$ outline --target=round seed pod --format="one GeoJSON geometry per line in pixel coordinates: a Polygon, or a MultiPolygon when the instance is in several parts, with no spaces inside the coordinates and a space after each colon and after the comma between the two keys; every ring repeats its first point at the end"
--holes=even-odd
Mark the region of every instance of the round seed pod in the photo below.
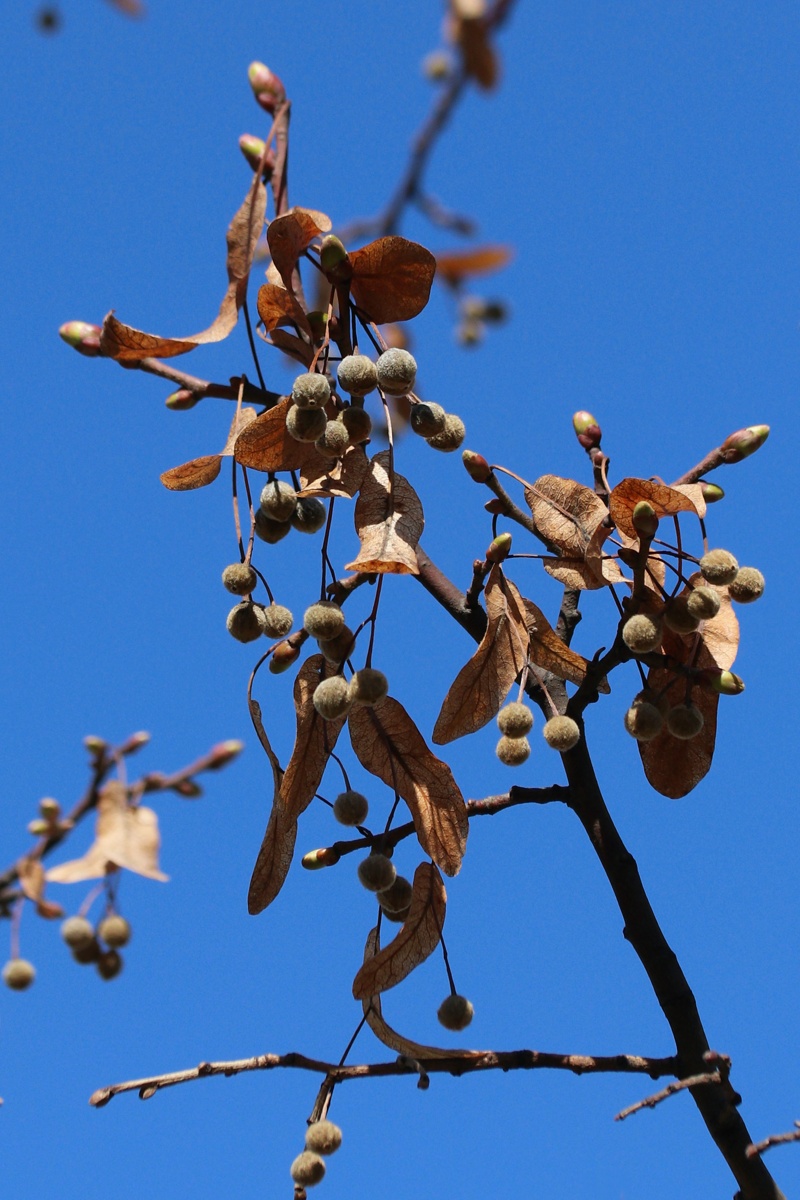
{"type": "Polygon", "coordinates": [[[260,497],[260,508],[264,515],[272,520],[285,523],[290,520],[295,510],[297,495],[293,487],[284,481],[272,480],[267,483],[262,490],[260,497]]]}
{"type": "Polygon", "coordinates": [[[116,949],[124,946],[129,942],[131,935],[131,927],[127,920],[120,915],[114,914],[103,919],[98,925],[97,934],[109,947],[116,949]]]}
{"type": "Polygon", "coordinates": [[[383,854],[373,853],[360,862],[358,868],[358,877],[365,889],[371,892],[379,893],[391,887],[396,878],[396,869],[390,859],[383,854]]]}
{"type": "Polygon", "coordinates": [[[313,694],[313,704],[318,713],[326,720],[335,720],[345,715],[351,707],[348,685],[342,676],[338,675],[322,681],[318,684],[313,694]]]}
{"type": "Polygon", "coordinates": [[[439,1007],[437,1014],[438,1020],[447,1030],[460,1031],[468,1027],[474,1017],[474,1009],[472,1004],[466,997],[456,994],[450,994],[439,1007]]]}
{"type": "Polygon", "coordinates": [[[627,732],[638,741],[647,742],[656,737],[663,727],[664,717],[656,706],[647,702],[640,702],[632,705],[624,715],[624,724],[627,732]]]}
{"type": "Polygon", "coordinates": [[[528,759],[531,749],[527,737],[518,737],[502,736],[498,742],[496,748],[496,755],[503,764],[511,767],[521,765],[528,759]]]}
{"type": "Polygon", "coordinates": [[[36,974],[35,966],[27,960],[20,958],[11,958],[4,966],[2,970],[2,978],[7,987],[13,990],[25,990],[34,982],[36,974]]]}
{"type": "Polygon", "coordinates": [[[330,399],[331,393],[329,380],[325,375],[317,373],[305,373],[298,376],[294,382],[291,395],[292,402],[300,409],[324,409],[330,399]]]}
{"type": "Polygon", "coordinates": [[[388,920],[400,924],[404,923],[408,916],[410,911],[410,905],[403,909],[395,912],[384,909],[382,903],[383,893],[379,893],[378,898],[383,916],[388,920]]]}
{"type": "Polygon", "coordinates": [[[340,1148],[342,1141],[342,1132],[339,1126],[329,1120],[325,1119],[313,1123],[308,1127],[305,1137],[306,1150],[322,1155],[330,1155],[340,1148]]]}
{"type": "Polygon", "coordinates": [[[445,429],[446,418],[447,414],[441,405],[431,402],[412,405],[409,420],[412,431],[425,438],[429,438],[439,434],[445,429]]]}
{"type": "Polygon", "coordinates": [[[681,740],[689,740],[697,736],[703,728],[704,720],[702,712],[693,704],[685,704],[672,707],[666,717],[667,728],[672,735],[681,740]]]}
{"type": "Polygon", "coordinates": [[[502,734],[510,738],[521,738],[529,733],[533,725],[533,714],[527,706],[520,702],[511,702],[501,709],[497,717],[497,724],[502,734]]]}
{"type": "Polygon", "coordinates": [[[110,949],[101,953],[96,962],[96,969],[103,980],[110,980],[119,975],[123,967],[123,959],[116,949],[110,949]]]}
{"type": "Polygon", "coordinates": [[[738,571],[738,563],[734,556],[728,551],[723,549],[716,549],[710,551],[700,559],[699,568],[704,578],[710,583],[721,585],[730,584],[734,579],[738,571]]]}
{"type": "Polygon", "coordinates": [[[651,652],[660,646],[662,635],[661,621],[643,613],[630,617],[625,623],[622,630],[622,636],[625,643],[634,654],[643,654],[651,652]]]}
{"type": "Polygon", "coordinates": [[[307,409],[291,406],[286,413],[286,428],[291,437],[300,442],[314,442],[324,432],[328,417],[322,409],[307,409]]]}
{"type": "Polygon", "coordinates": [[[346,826],[357,826],[363,824],[367,816],[369,807],[367,798],[362,794],[354,790],[349,790],[341,793],[337,796],[333,806],[333,814],[338,822],[346,826]]]}
{"type": "Polygon", "coordinates": [[[730,598],[738,603],[751,603],[760,598],[763,593],[765,585],[765,580],[763,575],[758,569],[750,567],[741,567],[728,587],[730,598]]]}
{"type": "Polygon", "coordinates": [[[687,634],[695,631],[698,627],[700,618],[690,611],[688,605],[689,595],[678,595],[669,600],[664,609],[663,618],[664,624],[670,629],[680,634],[687,634]]]}
{"type": "Polygon", "coordinates": [[[306,1149],[292,1161],[290,1171],[291,1177],[295,1183],[303,1187],[315,1186],[324,1178],[326,1168],[324,1160],[318,1154],[306,1149]]]}
{"type": "Polygon", "coordinates": [[[349,394],[362,397],[376,389],[378,380],[375,363],[366,355],[359,354],[345,356],[339,363],[337,375],[339,387],[349,394]]]}
{"type": "Polygon", "coordinates": [[[73,959],[81,965],[89,965],[97,962],[100,956],[101,952],[100,944],[94,936],[89,942],[83,943],[77,947],[73,947],[71,951],[73,959]]]}
{"type": "Polygon", "coordinates": [[[296,507],[290,523],[292,527],[300,532],[312,534],[317,532],[325,525],[327,511],[323,503],[314,497],[300,497],[297,501],[296,507]]]}
{"type": "Polygon", "coordinates": [[[70,948],[74,949],[89,943],[94,939],[95,933],[93,926],[87,918],[80,916],[68,917],[62,924],[60,931],[62,939],[70,948]]]}
{"type": "Polygon", "coordinates": [[[708,620],[716,616],[720,608],[720,596],[713,588],[700,585],[693,589],[686,598],[686,605],[689,613],[701,620],[708,620]]]}
{"type": "Polygon", "coordinates": [[[452,452],[460,448],[463,443],[466,431],[464,423],[456,414],[446,414],[444,429],[439,433],[426,439],[428,443],[432,448],[445,452],[452,452]]]}
{"type": "Polygon", "coordinates": [[[386,351],[378,358],[376,366],[378,385],[385,394],[392,395],[405,395],[412,390],[416,377],[417,365],[413,356],[404,349],[394,348],[386,351]]]}
{"type": "Polygon", "coordinates": [[[256,509],[254,517],[254,527],[255,533],[260,539],[268,544],[275,544],[284,538],[290,533],[291,525],[287,522],[278,522],[266,516],[260,509],[256,509]]]}
{"type": "Polygon", "coordinates": [[[402,912],[407,913],[411,903],[413,891],[412,883],[403,876],[397,875],[390,887],[381,891],[379,898],[380,906],[388,916],[402,912]]]}
{"type": "Polygon", "coordinates": [[[569,751],[580,741],[580,727],[573,719],[565,715],[559,715],[550,719],[543,728],[543,736],[550,747],[562,753],[569,751]]]}
{"type": "Polygon", "coordinates": [[[645,688],[636,694],[632,701],[632,706],[642,703],[648,703],[656,707],[664,718],[672,705],[664,693],[649,688],[645,688]]]}
{"type": "Polygon", "coordinates": [[[222,581],[225,588],[233,594],[241,596],[250,595],[257,585],[258,578],[254,569],[248,563],[232,563],[222,571],[222,581]]]}
{"type": "Polygon", "coordinates": [[[353,631],[345,625],[337,636],[331,639],[324,639],[318,640],[318,646],[328,662],[339,667],[347,659],[354,649],[355,641],[353,631]]]}
{"type": "Polygon", "coordinates": [[[310,606],[306,611],[304,617],[303,627],[310,636],[327,641],[337,636],[342,630],[345,624],[343,611],[334,601],[322,600],[310,606]]]}
{"type": "Polygon", "coordinates": [[[349,433],[343,423],[337,420],[328,420],[324,429],[315,442],[316,448],[323,454],[337,458],[342,455],[350,443],[349,433]]]}
{"type": "Polygon", "coordinates": [[[249,601],[244,601],[230,610],[226,622],[228,632],[237,640],[244,643],[254,641],[264,633],[265,625],[264,608],[249,601]]]}
{"type": "Polygon", "coordinates": [[[289,609],[284,606],[273,603],[263,608],[264,620],[264,635],[271,638],[283,638],[289,633],[293,624],[293,615],[289,609]]]}
{"type": "Polygon", "coordinates": [[[349,684],[351,703],[372,706],[388,694],[388,681],[385,675],[381,671],[370,668],[364,668],[355,672],[349,684]]]}
{"type": "Polygon", "coordinates": [[[356,445],[361,443],[369,438],[372,430],[372,421],[370,415],[365,409],[356,406],[352,406],[343,410],[339,418],[347,431],[350,444],[356,445]]]}

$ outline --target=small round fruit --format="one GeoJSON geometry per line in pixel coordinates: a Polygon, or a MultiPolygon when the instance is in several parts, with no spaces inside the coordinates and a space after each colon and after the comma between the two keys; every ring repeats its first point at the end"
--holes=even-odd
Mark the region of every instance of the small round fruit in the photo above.
{"type": "Polygon", "coordinates": [[[575,720],[563,714],[552,718],[546,723],[543,729],[543,735],[548,745],[559,752],[564,753],[574,748],[580,740],[580,728],[575,720]]]}
{"type": "Polygon", "coordinates": [[[251,594],[257,585],[257,575],[254,569],[248,564],[240,562],[231,564],[222,571],[222,581],[225,588],[234,595],[245,596],[251,594]]]}
{"type": "Polygon", "coordinates": [[[624,724],[627,732],[638,741],[645,742],[653,740],[663,728],[664,718],[662,714],[655,705],[647,702],[633,703],[624,715],[624,724]]]}
{"type": "Polygon", "coordinates": [[[342,456],[350,443],[349,433],[343,423],[337,420],[328,420],[322,432],[315,442],[316,449],[326,456],[337,458],[342,456]]]}
{"type": "Polygon", "coordinates": [[[380,892],[379,899],[380,905],[385,914],[394,916],[400,913],[407,914],[412,899],[413,889],[411,882],[403,876],[397,875],[390,887],[380,892]]]}
{"type": "Polygon", "coordinates": [[[447,414],[441,405],[432,402],[430,403],[419,403],[412,406],[410,412],[409,421],[412,431],[424,438],[429,438],[439,434],[444,430],[447,414]]]}
{"type": "Polygon", "coordinates": [[[318,639],[318,646],[328,662],[339,667],[349,656],[353,651],[355,644],[354,632],[345,625],[336,637],[329,639],[318,639]]]}
{"type": "Polygon", "coordinates": [[[105,980],[110,980],[119,975],[123,967],[123,959],[116,949],[109,949],[104,952],[102,952],[97,960],[96,967],[99,975],[105,980]]]}
{"type": "Polygon", "coordinates": [[[366,819],[369,807],[367,798],[361,793],[354,790],[349,790],[341,793],[337,796],[333,806],[333,814],[338,822],[346,826],[355,826],[362,825],[366,819]]]}
{"type": "Polygon", "coordinates": [[[290,1173],[293,1181],[302,1187],[316,1186],[324,1177],[326,1168],[325,1163],[320,1155],[306,1149],[291,1163],[290,1173]]]}
{"type": "Polygon", "coordinates": [[[530,755],[531,748],[527,738],[523,736],[517,737],[504,736],[499,739],[496,748],[496,755],[503,764],[512,767],[522,765],[530,755]]]}
{"type": "Polygon", "coordinates": [[[286,430],[292,438],[301,442],[314,442],[323,432],[327,423],[327,417],[324,411],[320,409],[304,409],[295,405],[289,408],[286,414],[286,430]]]}
{"type": "Polygon", "coordinates": [[[728,551],[723,549],[714,549],[705,554],[700,560],[699,567],[704,578],[710,583],[721,585],[730,584],[734,579],[738,571],[738,563],[734,556],[728,551]]]}
{"type": "Polygon", "coordinates": [[[388,680],[384,673],[372,668],[364,668],[355,672],[349,683],[350,698],[352,703],[367,706],[373,706],[388,694],[388,680]]]}
{"type": "Polygon", "coordinates": [[[276,521],[266,516],[259,508],[254,515],[254,526],[255,534],[263,541],[271,545],[276,544],[289,534],[291,526],[288,522],[276,521]]]}
{"type": "Polygon", "coordinates": [[[61,815],[61,806],[56,799],[49,797],[45,797],[40,800],[38,805],[40,814],[47,822],[53,822],[61,815]]]}
{"type": "Polygon", "coordinates": [[[62,924],[60,931],[62,939],[73,950],[89,943],[94,939],[95,933],[93,926],[87,918],[78,915],[67,918],[62,924]]]}
{"type": "Polygon", "coordinates": [[[226,622],[228,632],[237,640],[244,643],[254,641],[264,633],[265,627],[264,609],[248,600],[237,605],[229,612],[226,622]]]}
{"type": "Polygon", "coordinates": [[[669,732],[675,737],[681,740],[689,740],[697,736],[703,728],[704,720],[702,712],[693,704],[685,704],[672,707],[667,715],[666,722],[669,732]]]}
{"type": "Polygon", "coordinates": [[[306,1150],[322,1155],[330,1155],[340,1148],[342,1141],[342,1132],[339,1126],[329,1120],[325,1119],[313,1123],[308,1127],[305,1137],[305,1144],[306,1150]]]}
{"type": "Polygon", "coordinates": [[[372,853],[358,864],[358,877],[363,886],[370,892],[380,893],[391,887],[396,878],[396,870],[393,863],[385,854],[372,853]]]}
{"type": "Polygon", "coordinates": [[[437,1014],[440,1024],[449,1030],[460,1031],[468,1027],[474,1017],[474,1009],[472,1004],[466,997],[456,994],[450,994],[439,1007],[437,1014]]]}
{"type": "Polygon", "coordinates": [[[2,970],[3,981],[10,989],[21,991],[27,989],[35,981],[36,971],[32,963],[21,958],[11,958],[4,966],[2,970]]]}
{"type": "Polygon", "coordinates": [[[452,452],[460,448],[465,438],[466,431],[464,423],[456,414],[446,414],[444,429],[439,433],[426,439],[430,447],[445,452],[452,452]]]}
{"type": "Polygon", "coordinates": [[[730,598],[738,603],[751,603],[760,598],[763,593],[765,585],[765,580],[763,575],[758,569],[750,567],[741,567],[728,587],[730,598]]]}
{"type": "Polygon", "coordinates": [[[314,497],[300,497],[297,501],[294,513],[290,522],[291,526],[299,532],[313,534],[319,531],[325,525],[327,511],[323,503],[314,497]]]}
{"type": "Polygon", "coordinates": [[[344,627],[344,614],[340,606],[333,601],[323,600],[310,606],[305,612],[303,626],[306,632],[311,636],[321,640],[329,640],[336,637],[344,627]]]}
{"type": "Polygon", "coordinates": [[[262,490],[260,497],[260,508],[264,515],[273,520],[284,523],[289,521],[294,513],[297,497],[295,490],[290,484],[276,479],[268,482],[262,490]]]}
{"type": "Polygon", "coordinates": [[[679,634],[688,634],[694,632],[698,627],[701,618],[690,611],[688,603],[690,595],[678,595],[669,600],[664,609],[663,618],[664,624],[670,629],[679,634]]]}
{"type": "Polygon", "coordinates": [[[73,959],[81,965],[88,965],[97,962],[101,954],[101,949],[99,943],[94,936],[89,942],[83,943],[77,947],[73,947],[71,951],[73,959]]]}
{"type": "Polygon", "coordinates": [[[317,373],[306,373],[298,376],[293,385],[291,396],[294,405],[301,409],[323,409],[329,401],[331,393],[329,381],[325,375],[317,373]]]}
{"type": "Polygon", "coordinates": [[[351,706],[348,684],[340,674],[329,679],[325,679],[318,684],[313,694],[313,703],[316,710],[325,720],[335,720],[346,715],[351,706]]]}
{"type": "Polygon", "coordinates": [[[716,616],[720,608],[720,596],[713,588],[700,585],[696,587],[687,595],[686,602],[688,611],[699,620],[709,620],[716,616]]]}
{"type": "Polygon", "coordinates": [[[352,406],[343,410],[339,418],[347,431],[350,444],[357,445],[367,440],[370,436],[372,429],[372,421],[368,412],[362,408],[352,406]]]}
{"type": "Polygon", "coordinates": [[[401,910],[396,911],[390,911],[384,908],[381,902],[383,893],[378,894],[379,903],[384,917],[388,920],[395,923],[401,924],[405,922],[410,912],[410,905],[401,910]]]}
{"type": "Polygon", "coordinates": [[[395,348],[386,351],[378,358],[376,366],[378,385],[384,393],[391,395],[406,395],[412,390],[416,377],[417,365],[413,356],[407,350],[395,348]]]}
{"type": "Polygon", "coordinates": [[[497,717],[497,724],[502,734],[510,738],[521,738],[528,734],[533,726],[533,714],[527,706],[520,702],[511,702],[501,709],[497,717]]]}
{"type": "Polygon", "coordinates": [[[271,638],[283,638],[289,633],[293,624],[293,614],[287,607],[273,603],[263,608],[264,620],[264,634],[271,638]]]}
{"type": "Polygon", "coordinates": [[[661,621],[647,614],[641,613],[630,617],[623,626],[622,631],[623,641],[634,654],[643,654],[651,652],[660,646],[662,637],[662,628],[661,621]]]}
{"type": "Polygon", "coordinates": [[[131,935],[131,927],[127,920],[118,914],[112,914],[105,918],[99,923],[97,931],[99,937],[108,946],[115,949],[125,946],[129,942],[131,935]]]}
{"type": "Polygon", "coordinates": [[[365,355],[359,354],[345,356],[339,363],[337,375],[339,387],[349,394],[361,397],[365,396],[377,388],[377,370],[374,362],[365,355]]]}

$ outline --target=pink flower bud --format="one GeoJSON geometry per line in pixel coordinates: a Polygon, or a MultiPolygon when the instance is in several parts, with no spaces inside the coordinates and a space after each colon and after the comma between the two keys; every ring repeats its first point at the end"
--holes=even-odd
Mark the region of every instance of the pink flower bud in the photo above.
{"type": "Polygon", "coordinates": [[[765,443],[771,428],[767,425],[758,425],[735,431],[723,443],[721,449],[723,453],[725,462],[729,464],[737,463],[755,453],[765,443]]]}
{"type": "Polygon", "coordinates": [[[573,427],[581,446],[588,450],[600,447],[602,431],[592,414],[585,410],[581,410],[573,415],[573,427]]]}
{"type": "Polygon", "coordinates": [[[474,481],[480,483],[485,483],[491,473],[491,469],[486,459],[481,454],[467,450],[462,451],[462,461],[467,472],[474,481]]]}
{"type": "Polygon", "coordinates": [[[59,334],[62,339],[80,353],[92,357],[100,355],[100,340],[101,328],[93,324],[76,320],[63,323],[59,329],[59,334]]]}

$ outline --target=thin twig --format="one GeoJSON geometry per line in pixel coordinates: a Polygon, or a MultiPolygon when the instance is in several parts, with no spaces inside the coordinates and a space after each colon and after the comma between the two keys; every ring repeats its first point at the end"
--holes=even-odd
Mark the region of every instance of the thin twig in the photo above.
{"type": "Polygon", "coordinates": [[[699,1074],[673,1082],[660,1091],[639,1101],[616,1114],[615,1121],[622,1121],[632,1114],[645,1108],[652,1108],[672,1095],[692,1087],[712,1084],[718,1085],[724,1082],[718,1072],[699,1074]]]}
{"type": "Polygon", "coordinates": [[[757,1143],[752,1143],[747,1148],[746,1153],[748,1157],[752,1158],[760,1155],[768,1149],[777,1145],[787,1144],[796,1141],[800,1141],[800,1121],[795,1121],[796,1129],[782,1134],[772,1135],[757,1143]]]}

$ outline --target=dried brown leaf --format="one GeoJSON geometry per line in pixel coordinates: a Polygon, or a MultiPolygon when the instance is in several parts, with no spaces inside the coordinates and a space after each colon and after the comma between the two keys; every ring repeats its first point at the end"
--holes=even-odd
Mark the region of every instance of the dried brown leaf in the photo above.
{"type": "Polygon", "coordinates": [[[707,503],[703,494],[703,485],[699,483],[689,484],[679,484],[671,485],[672,490],[680,492],[692,502],[699,518],[704,518],[707,511],[707,503]]]}
{"type": "Polygon", "coordinates": [[[267,332],[275,331],[278,326],[290,324],[294,325],[311,337],[311,331],[305,311],[291,292],[274,283],[267,283],[258,290],[257,307],[260,318],[267,332]]]}
{"type": "Polygon", "coordinates": [[[330,230],[333,222],[324,214],[313,210],[296,207],[271,221],[267,231],[267,241],[274,265],[285,287],[289,292],[293,291],[292,276],[300,256],[317,236],[330,230]]]}
{"type": "Polygon", "coordinates": [[[368,999],[397,985],[434,951],[440,940],[446,913],[446,892],[439,872],[432,863],[421,863],[415,871],[411,904],[408,916],[393,940],[360,967],[353,984],[353,997],[360,1000],[368,999]]]}
{"type": "MultiPolygon", "coordinates": [[[[714,588],[720,598],[720,609],[715,617],[705,621],[700,629],[703,645],[709,657],[716,666],[722,670],[729,670],[736,659],[740,637],[740,628],[727,589],[728,588],[714,588]]],[[[709,586],[706,581],[702,580],[704,586],[709,586]]]]}
{"type": "Polygon", "coordinates": [[[98,802],[94,841],[84,856],[47,870],[46,877],[49,881],[66,883],[104,877],[111,868],[123,868],[152,879],[165,881],[169,878],[160,871],[158,863],[160,840],[157,815],[153,810],[142,805],[129,806],[126,788],[118,781],[111,781],[102,788],[98,802]]]}
{"type": "Polygon", "coordinates": [[[369,470],[364,479],[354,511],[355,527],[361,541],[361,549],[356,559],[347,565],[346,569],[370,573],[418,574],[416,548],[424,526],[423,510],[417,494],[405,478],[397,473],[389,475],[390,451],[382,451],[371,460],[369,470]]]}
{"type": "Polygon", "coordinates": [[[162,484],[170,490],[191,490],[207,486],[217,478],[220,472],[222,461],[222,454],[202,456],[166,471],[159,476],[162,484]]]}
{"type": "Polygon", "coordinates": [[[387,696],[372,708],[356,707],[349,714],[349,731],[353,748],[363,767],[398,792],[408,805],[419,841],[425,852],[450,876],[459,871],[465,848],[468,829],[466,805],[449,767],[432,753],[416,726],[401,704],[387,696]]]}
{"type": "Polygon", "coordinates": [[[267,343],[274,346],[295,361],[299,362],[306,367],[310,366],[314,356],[314,348],[299,337],[282,329],[274,328],[266,339],[267,343]]]}
{"type": "Polygon", "coordinates": [[[294,699],[297,725],[295,744],[280,787],[281,802],[288,816],[296,820],[312,800],[319,786],[329,759],[346,719],[324,720],[313,705],[313,693],[318,684],[336,673],[321,653],[306,659],[297,676],[294,687],[294,699]]]}
{"type": "Polygon", "coordinates": [[[625,582],[625,576],[614,559],[602,558],[602,573],[599,577],[593,566],[581,561],[544,557],[541,563],[548,574],[566,587],[579,590],[595,590],[607,585],[625,582]]]}
{"type": "MultiPolygon", "coordinates": [[[[389,1048],[415,1059],[435,1059],[448,1058],[463,1052],[456,1050],[450,1050],[424,1045],[407,1038],[395,1031],[383,1018],[380,996],[378,994],[362,1000],[362,1007],[367,1024],[378,1039],[389,1048]]],[[[367,938],[364,954],[365,964],[376,956],[379,950],[378,931],[375,927],[370,932],[367,938]]]]}
{"type": "Polygon", "coordinates": [[[326,469],[329,460],[321,456],[312,443],[300,442],[290,436],[286,428],[286,414],[292,401],[287,397],[251,422],[235,441],[234,456],[237,462],[246,467],[265,472],[279,472],[304,468],[320,473],[326,469]]]}
{"type": "MultiPolygon", "coordinates": [[[[567,646],[552,628],[543,612],[531,601],[524,597],[520,598],[530,639],[529,657],[536,666],[566,681],[580,685],[585,677],[588,664],[587,660],[567,646]]],[[[607,680],[603,680],[597,690],[607,694],[610,690],[607,680]]]]}
{"type": "Polygon", "coordinates": [[[358,306],[377,324],[408,320],[418,315],[427,304],[436,268],[436,260],[430,252],[422,246],[397,235],[392,235],[378,239],[349,255],[353,269],[351,292],[358,306]]]}
{"type": "Polygon", "coordinates": [[[17,861],[16,867],[21,890],[26,897],[35,903],[42,900],[45,888],[45,871],[40,859],[32,856],[24,856],[17,861]]]}
{"type": "Polygon", "coordinates": [[[328,460],[327,469],[311,471],[317,464],[312,462],[301,470],[300,475],[301,488],[297,495],[321,498],[340,497],[351,498],[357,494],[363,483],[370,464],[363,447],[363,445],[349,447],[341,459],[332,464],[328,460]]]}
{"type": "Polygon", "coordinates": [[[50,920],[59,919],[64,916],[64,908],[59,904],[47,899],[41,899],[36,904],[36,910],[38,915],[44,919],[50,920]]]}
{"type": "Polygon", "coordinates": [[[432,734],[432,742],[441,745],[479,730],[496,716],[510,688],[527,662],[529,639],[525,615],[519,594],[511,583],[506,580],[499,565],[494,565],[489,574],[485,589],[487,626],[478,649],[453,682],[444,700],[432,734]]]}
{"type": "Polygon", "coordinates": [[[584,562],[591,543],[594,550],[593,536],[606,519],[607,511],[601,499],[589,488],[573,480],[551,475],[546,475],[539,478],[534,485],[525,488],[525,498],[531,510],[536,527],[549,544],[559,551],[562,558],[584,562]]]}
{"type": "Polygon", "coordinates": [[[279,796],[283,773],[276,755],[270,743],[263,724],[260,706],[251,696],[249,702],[250,713],[260,741],[270,763],[273,780],[273,801],[266,829],[252,874],[248,894],[248,912],[254,915],[262,911],[276,898],[284,883],[292,861],[297,831],[297,820],[287,816],[279,796]]]}
{"type": "Polygon", "coordinates": [[[488,245],[465,250],[445,252],[436,255],[437,274],[440,279],[451,285],[455,285],[472,276],[488,274],[504,267],[509,263],[513,255],[511,247],[499,245],[488,245]]]}
{"type": "MultiPolygon", "coordinates": [[[[678,739],[671,735],[666,727],[650,742],[637,742],[645,774],[652,787],[667,798],[679,799],[686,795],[704,778],[711,766],[715,743],[719,697],[717,693],[695,688],[692,694],[692,701],[704,715],[704,725],[697,737],[687,740],[678,739]]],[[[665,629],[662,645],[664,652],[681,661],[702,668],[716,665],[701,643],[695,655],[694,645],[696,638],[683,638],[665,629]]],[[[647,678],[647,687],[659,692],[676,678],[673,671],[659,667],[650,669],[647,678]]],[[[683,703],[684,681],[680,678],[670,688],[667,695],[672,704],[683,703]]]]}
{"type": "Polygon", "coordinates": [[[499,76],[499,66],[496,54],[489,39],[489,33],[484,18],[470,19],[462,19],[456,22],[456,40],[461,50],[467,75],[475,80],[483,90],[491,90],[496,86],[499,76]]]}
{"type": "Polygon", "coordinates": [[[234,447],[239,434],[257,418],[256,410],[248,406],[243,406],[235,411],[224,446],[221,452],[222,457],[232,456],[234,452],[234,447]]]}
{"type": "Polygon", "coordinates": [[[652,506],[659,517],[674,515],[680,512],[698,512],[694,500],[682,490],[648,480],[633,478],[625,478],[612,489],[609,500],[609,511],[618,529],[631,538],[637,538],[637,533],[632,521],[633,508],[641,501],[647,501],[652,506]]]}
{"type": "Polygon", "coordinates": [[[246,296],[247,284],[257,242],[263,226],[266,209],[266,192],[262,180],[255,179],[244,202],[233,218],[226,235],[228,287],[216,317],[211,326],[197,334],[181,339],[165,338],[147,333],[122,323],[110,312],[104,322],[101,337],[101,349],[104,354],[124,363],[137,362],[146,357],[167,358],[187,353],[199,345],[219,342],[229,335],[236,324],[239,311],[246,296]]]}

